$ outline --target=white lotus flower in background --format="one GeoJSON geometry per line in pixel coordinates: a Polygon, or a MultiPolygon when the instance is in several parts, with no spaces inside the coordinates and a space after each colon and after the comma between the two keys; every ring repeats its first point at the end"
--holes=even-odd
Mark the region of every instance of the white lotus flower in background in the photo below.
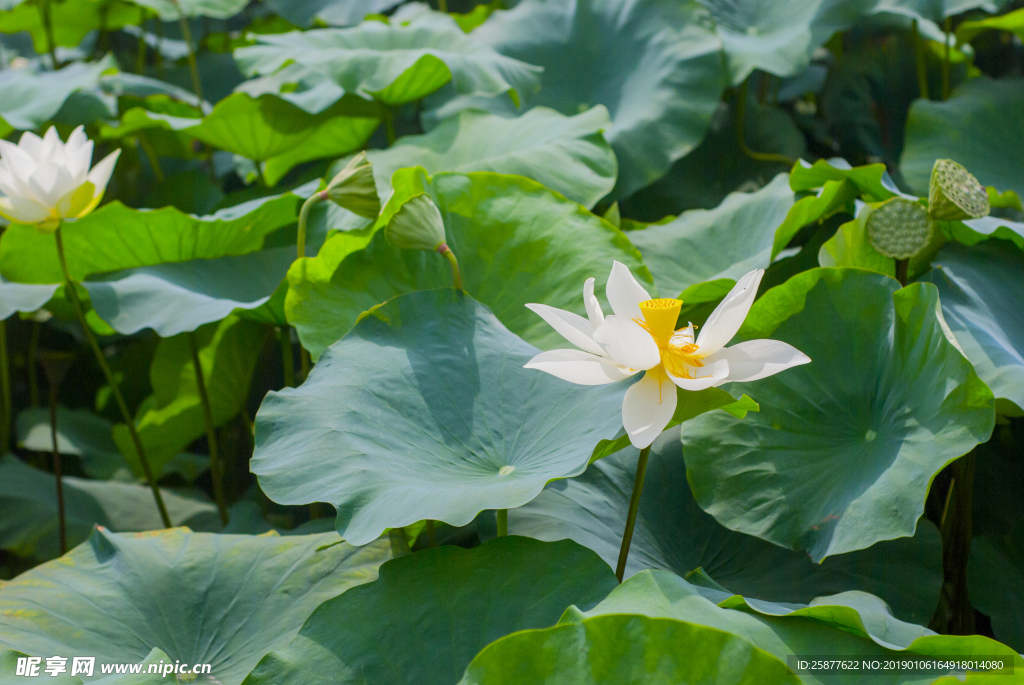
{"type": "Polygon", "coordinates": [[[588,279],[584,286],[584,302],[589,319],[545,305],[527,304],[577,349],[559,349],[540,353],[525,365],[580,385],[601,385],[621,380],[644,370],[644,377],[627,390],[622,409],[622,423],[634,447],[648,447],[670,422],[677,406],[676,386],[685,390],[697,391],[735,381],[754,381],[811,361],[806,355],[784,342],[772,340],[753,340],[725,347],[742,325],[754,300],[764,270],[754,270],[743,276],[710,316],[695,341],[693,324],[675,331],[682,301],[668,298],[652,299],[625,265],[615,261],[606,286],[606,296],[615,314],[606,318],[594,293],[594,278],[588,279]]]}
{"type": "Polygon", "coordinates": [[[81,126],[73,131],[66,143],[62,142],[55,128],[51,127],[42,138],[31,132],[25,132],[17,145],[0,140],[0,190],[6,197],[0,197],[0,214],[12,222],[35,225],[37,229],[46,232],[55,231],[63,219],[83,217],[97,207],[104,193],[121,150],[114,151],[90,170],[94,144],[88,139],[81,126]]]}

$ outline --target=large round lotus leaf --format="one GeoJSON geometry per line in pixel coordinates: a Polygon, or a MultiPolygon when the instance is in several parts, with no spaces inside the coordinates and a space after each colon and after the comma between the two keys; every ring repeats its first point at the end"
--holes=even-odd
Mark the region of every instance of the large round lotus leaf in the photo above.
{"type": "MultiPolygon", "coordinates": [[[[58,515],[55,478],[52,473],[33,468],[11,455],[0,458],[0,547],[24,557],[50,559],[59,556],[58,515]]],[[[134,483],[94,480],[65,476],[63,480],[68,544],[72,547],[86,540],[96,524],[114,531],[142,531],[162,528],[162,522],[151,489],[134,483]]],[[[183,496],[168,490],[162,490],[162,496],[173,524],[207,529],[220,527],[216,507],[210,502],[183,496]]]]}
{"type": "MultiPolygon", "coordinates": [[[[104,71],[117,65],[112,56],[93,64],[75,62],[57,71],[38,71],[32,68],[18,69],[3,69],[0,73],[0,128],[7,134],[13,129],[35,130],[54,117],[67,99],[74,92],[95,87],[104,71]]],[[[38,16],[38,9],[26,5],[27,10],[38,16]]]]}
{"type": "Polygon", "coordinates": [[[1001,6],[1006,4],[1009,0],[871,0],[873,12],[884,12],[903,15],[911,18],[927,20],[940,24],[945,18],[966,12],[973,9],[982,9],[990,13],[996,13],[1001,6]]]}
{"type": "MultiPolygon", "coordinates": [[[[776,175],[788,170],[784,162],[756,160],[743,153],[738,147],[733,105],[723,103],[714,116],[707,134],[694,150],[675,163],[663,178],[636,193],[622,203],[623,214],[650,222],[691,209],[710,209],[716,207],[731,193],[740,188],[749,189],[767,186],[776,175]]],[[[777,107],[758,104],[752,94],[748,101],[744,123],[745,141],[750,148],[759,152],[779,154],[794,160],[806,155],[806,142],[803,134],[788,113],[777,107]]]]}
{"type": "MultiPolygon", "coordinates": [[[[75,410],[57,407],[57,445],[61,454],[73,455],[80,458],[83,471],[91,477],[105,480],[116,477],[120,480],[131,479],[126,462],[118,450],[112,436],[113,423],[108,420],[85,409],[75,410]]],[[[49,410],[39,407],[32,407],[19,412],[16,423],[18,446],[26,450],[47,453],[52,452],[52,434],[49,410]]]]}
{"type": "MultiPolygon", "coordinates": [[[[807,604],[779,604],[737,595],[690,583],[679,577],[663,571],[645,571],[623,583],[595,608],[576,617],[586,620],[629,613],[642,615],[651,619],[683,621],[744,637],[757,647],[786,663],[795,655],[875,660],[990,655],[1011,659],[1015,671],[1024,664],[1024,659],[1005,646],[985,637],[937,635],[926,628],[897,620],[888,613],[884,604],[872,595],[854,591],[817,599],[807,604]]],[[[941,671],[931,675],[912,675],[898,670],[864,674],[834,673],[800,674],[800,682],[834,684],[871,681],[887,685],[935,683],[941,671]]],[[[967,676],[967,683],[998,682],[998,676],[967,676]]]]}
{"type": "Polygon", "coordinates": [[[446,171],[486,171],[527,177],[589,208],[610,192],[615,182],[617,166],[615,156],[601,134],[611,126],[606,109],[599,105],[574,116],[566,116],[544,107],[537,107],[516,118],[506,118],[478,111],[467,111],[444,121],[427,134],[401,137],[390,149],[368,152],[380,198],[390,196],[392,175],[400,168],[420,165],[431,174],[446,171]]]}
{"type": "Polygon", "coordinates": [[[938,291],[929,284],[914,284],[901,290],[893,278],[856,269],[831,268],[804,272],[764,294],[752,307],[738,337],[743,340],[770,338],[786,341],[810,356],[812,363],[738,388],[758,401],[762,410],[740,422],[721,412],[701,416],[688,423],[682,437],[689,478],[698,504],[725,526],[796,550],[806,549],[814,560],[866,548],[880,541],[914,535],[931,480],[942,468],[990,436],[994,423],[993,394],[950,340],[938,315],[938,291]]]}
{"type": "MultiPolygon", "coordinates": [[[[496,13],[472,33],[474,39],[485,42],[503,54],[544,68],[542,87],[536,96],[523,98],[528,105],[545,105],[570,116],[600,103],[609,110],[613,124],[605,133],[619,160],[619,178],[615,193],[622,198],[660,178],[676,160],[690,152],[704,137],[727,81],[719,40],[712,29],[709,14],[695,2],[684,0],[579,0],[572,2],[545,2],[541,0],[523,0],[512,10],[496,13]]],[[[441,116],[464,106],[480,106],[479,102],[453,102],[438,111],[441,116]]],[[[504,103],[486,103],[488,107],[504,107],[504,103]]]]}
{"type": "Polygon", "coordinates": [[[279,34],[257,34],[255,45],[236,50],[233,55],[247,76],[269,75],[290,64],[295,64],[327,75],[346,92],[393,105],[419,100],[451,81],[458,93],[487,96],[503,95],[517,101],[536,90],[540,70],[524,62],[504,56],[462,32],[453,22],[451,27],[389,25],[381,22],[370,21],[349,29],[327,29],[279,34]]]}
{"type": "MultiPolygon", "coordinates": [[[[717,583],[736,593],[776,602],[805,603],[816,597],[855,589],[881,596],[898,617],[925,624],[934,613],[943,579],[940,538],[934,525],[923,521],[914,537],[882,542],[866,550],[830,557],[820,564],[813,563],[806,553],[789,550],[752,536],[726,529],[696,505],[686,477],[678,428],[660,435],[652,447],[626,573],[627,577],[646,569],[665,569],[685,577],[699,567],[717,583]]],[[[616,564],[639,452],[630,446],[620,453],[593,463],[581,477],[550,483],[534,501],[509,513],[510,532],[546,540],[569,538],[598,552],[609,564],[616,564]]]]}
{"type": "Polygon", "coordinates": [[[472,661],[459,685],[656,685],[795,685],[802,681],[790,672],[784,663],[741,636],[687,622],[647,617],[628,612],[583,619],[576,614],[572,620],[547,629],[517,632],[490,644],[472,661]]]}
{"type": "Polygon", "coordinates": [[[968,569],[969,594],[973,606],[991,618],[993,631],[996,638],[1020,652],[1024,652],[1024,600],[1019,589],[1024,586],[1024,518],[1013,531],[1003,536],[989,535],[975,537],[972,541],[968,569]]]}
{"type": "MultiPolygon", "coordinates": [[[[80,281],[89,275],[143,266],[244,254],[261,249],[265,236],[295,221],[304,196],[296,193],[314,192],[315,187],[305,186],[291,193],[246,202],[203,217],[196,217],[170,207],[156,210],[138,210],[127,207],[119,202],[112,202],[79,220],[65,222],[61,228],[69,269],[73,278],[80,281]]],[[[6,278],[25,283],[59,283],[64,280],[57,256],[54,236],[36,231],[33,227],[14,224],[5,230],[0,246],[0,269],[6,278]]]]}
{"type": "Polygon", "coordinates": [[[404,0],[266,0],[265,4],[276,14],[284,18],[296,26],[307,27],[319,20],[329,25],[344,26],[359,23],[367,14],[382,13],[401,3],[404,0]]]}
{"type": "Polygon", "coordinates": [[[221,19],[227,19],[241,12],[248,4],[247,0],[129,0],[134,4],[144,7],[158,14],[163,21],[177,21],[181,16],[194,17],[200,16],[221,19]]]}
{"type": "Polygon", "coordinates": [[[616,436],[621,427],[621,402],[628,383],[582,387],[522,367],[538,351],[505,328],[486,307],[452,288],[405,294],[369,311],[351,331],[324,353],[302,387],[267,394],[256,418],[256,445],[250,467],[270,499],[283,504],[329,502],[338,509],[337,529],[346,540],[359,545],[374,539],[386,529],[433,518],[454,525],[467,525],[481,510],[519,507],[534,498],[549,480],[581,474],[599,440],[616,436]]]}
{"type": "Polygon", "coordinates": [[[457,682],[474,656],[486,645],[512,632],[555,625],[568,605],[592,608],[619,584],[610,568],[596,554],[569,541],[551,543],[513,536],[498,538],[470,550],[447,546],[415,553],[382,565],[378,580],[320,605],[287,648],[267,655],[245,681],[247,685],[313,685],[371,683],[378,685],[450,685],[457,682]]]}
{"type": "Polygon", "coordinates": [[[738,279],[751,270],[770,265],[776,229],[783,223],[796,198],[789,186],[787,174],[780,174],[767,186],[753,193],[732,193],[714,210],[688,210],[671,222],[629,232],[628,237],[641,253],[654,278],[660,293],[667,295],[683,294],[679,297],[687,304],[717,299],[725,295],[738,279]],[[689,287],[709,281],[717,281],[716,297],[700,297],[696,291],[685,292],[689,287]]]}
{"type": "Polygon", "coordinates": [[[900,163],[900,168],[906,180],[917,194],[923,196],[928,194],[930,176],[936,159],[952,159],[961,164],[983,184],[1024,195],[1024,171],[1020,162],[1024,152],[1024,79],[998,80],[975,78],[958,87],[948,101],[916,100],[911,108],[907,123],[905,148],[900,163]]]}
{"type": "Polygon", "coordinates": [[[12,34],[27,31],[31,36],[34,49],[40,55],[45,54],[49,48],[51,35],[56,46],[76,48],[90,32],[102,28],[112,32],[127,25],[138,25],[145,19],[138,6],[124,0],[113,0],[107,4],[93,0],[67,0],[49,3],[50,19],[49,26],[44,23],[39,3],[25,0],[4,0],[0,5],[0,32],[12,34]]]}
{"type": "MultiPolygon", "coordinates": [[[[529,179],[486,172],[442,173],[431,178],[420,168],[399,170],[392,179],[396,193],[383,212],[385,217],[412,196],[426,191],[442,214],[449,244],[458,258],[466,291],[493,310],[502,323],[529,342],[545,348],[564,346],[564,339],[523,305],[541,303],[583,314],[582,285],[589,276],[604,284],[615,259],[628,266],[641,281],[651,281],[638,253],[621,231],[577,204],[529,179]]],[[[335,234],[325,244],[316,259],[299,260],[290,270],[285,314],[314,358],[351,328],[360,313],[405,291],[451,286],[452,278],[447,260],[432,252],[400,250],[389,245],[382,230],[370,239],[367,232],[348,231],[335,234]]],[[[597,288],[602,303],[605,288],[597,288]]]]}
{"type": "Polygon", "coordinates": [[[379,565],[391,556],[386,540],[360,549],[338,543],[335,533],[291,537],[196,534],[184,528],[130,535],[96,529],[88,541],[60,559],[43,564],[0,586],[0,646],[35,655],[95,655],[97,675],[103,663],[139,663],[156,647],[176,661],[212,664],[211,682],[237,685],[267,652],[285,647],[317,606],[352,587],[375,579],[379,565]]]}
{"type": "Polygon", "coordinates": [[[1016,405],[1016,414],[1024,409],[1024,324],[1020,316],[1024,302],[1024,254],[1009,243],[996,240],[989,240],[970,248],[950,242],[940,250],[933,263],[936,267],[922,278],[938,287],[944,317],[959,344],[981,378],[992,390],[997,400],[1007,400],[1016,405]]]}
{"type": "Polygon", "coordinates": [[[295,247],[281,247],[242,255],[148,266],[95,276],[84,283],[96,314],[120,334],[131,334],[149,327],[162,337],[170,337],[185,331],[193,331],[205,324],[221,320],[237,309],[253,310],[267,303],[284,280],[295,257],[295,247]]]}
{"type": "Polygon", "coordinates": [[[0,275],[0,320],[6,319],[16,312],[30,313],[39,310],[50,300],[60,284],[44,284],[38,285],[17,283],[6,280],[0,275]]]}

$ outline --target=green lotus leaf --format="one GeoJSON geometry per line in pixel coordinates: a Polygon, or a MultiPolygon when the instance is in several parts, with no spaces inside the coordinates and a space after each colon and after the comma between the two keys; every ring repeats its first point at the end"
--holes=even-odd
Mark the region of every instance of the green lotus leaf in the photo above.
{"type": "Polygon", "coordinates": [[[192,17],[208,17],[218,19],[227,19],[241,12],[248,4],[247,0],[129,0],[133,3],[155,13],[164,21],[177,21],[181,16],[192,17]]]}
{"type": "Polygon", "coordinates": [[[611,126],[605,107],[597,106],[574,116],[566,116],[544,107],[537,107],[516,118],[506,118],[478,111],[467,111],[444,121],[427,134],[401,137],[390,149],[368,152],[380,198],[390,196],[392,175],[402,167],[421,166],[429,173],[486,171],[527,177],[589,208],[610,192],[615,182],[617,165],[614,154],[601,134],[611,126]]]}
{"type": "MultiPolygon", "coordinates": [[[[1024,659],[1004,645],[982,636],[938,635],[926,628],[894,619],[882,601],[870,594],[854,591],[818,598],[807,604],[779,604],[704,587],[663,571],[644,571],[622,584],[594,609],[576,615],[585,621],[627,613],[642,615],[650,619],[671,620],[718,630],[744,638],[781,661],[788,662],[790,656],[825,655],[859,658],[888,659],[992,655],[1011,659],[1015,670],[1024,664],[1024,659]]],[[[939,682],[936,675],[911,675],[897,671],[870,674],[871,682],[891,684],[939,682]]],[[[824,674],[800,674],[799,683],[840,683],[865,680],[863,675],[828,673],[824,674]]],[[[995,682],[998,676],[971,674],[965,679],[969,683],[995,682]]]]}
{"type": "Polygon", "coordinates": [[[906,129],[906,142],[900,165],[904,177],[918,195],[927,195],[933,165],[937,159],[951,159],[961,164],[983,184],[1011,190],[1019,195],[1024,194],[1024,174],[1018,161],[1024,154],[1024,131],[1017,116],[1011,115],[1024,109],[1024,81],[1011,79],[998,81],[985,78],[974,78],[957,88],[950,99],[942,102],[917,99],[911,108],[906,129]]]}
{"type": "Polygon", "coordinates": [[[570,541],[544,542],[514,536],[497,538],[471,550],[447,546],[415,553],[383,565],[377,580],[320,605],[287,648],[267,655],[244,682],[248,685],[273,684],[352,683],[446,685],[456,682],[474,656],[489,643],[513,632],[554,625],[568,605],[593,607],[618,585],[611,568],[592,552],[570,541]]]}
{"type": "Polygon", "coordinates": [[[703,4],[711,11],[715,21],[716,30],[723,43],[732,84],[740,85],[755,68],[782,77],[793,76],[803,71],[809,64],[811,55],[815,49],[830,39],[833,34],[847,29],[861,17],[865,9],[862,3],[850,2],[824,2],[820,0],[798,0],[778,5],[766,5],[756,0],[705,0],[703,4]]]}
{"type": "Polygon", "coordinates": [[[977,219],[969,219],[961,221],[943,222],[939,224],[943,229],[944,234],[951,239],[968,246],[972,246],[994,238],[1011,242],[1024,251],[1024,222],[1018,222],[998,217],[987,216],[977,219]]]}
{"type": "MultiPolygon", "coordinates": [[[[40,664],[39,676],[17,676],[15,682],[30,684],[41,685],[45,683],[51,685],[81,685],[83,681],[78,675],[73,677],[66,673],[54,677],[45,672],[46,665],[45,661],[40,664]]],[[[24,658],[30,656],[13,650],[0,650],[0,673],[7,674],[12,674],[16,673],[19,658],[24,658]]]]}
{"type": "Polygon", "coordinates": [[[367,14],[382,13],[399,4],[403,0],[266,0],[265,4],[276,14],[284,18],[295,26],[308,27],[318,20],[329,25],[344,26],[360,23],[367,14]]]}
{"type": "MultiPolygon", "coordinates": [[[[143,14],[135,4],[121,0],[107,2],[96,0],[50,0],[49,5],[53,39],[57,46],[74,47],[79,45],[88,33],[102,27],[106,30],[113,31],[127,25],[137,25],[143,21],[143,14]]],[[[14,1],[8,0],[0,6],[0,32],[7,33],[30,32],[36,53],[43,54],[47,53],[50,44],[47,29],[42,20],[40,9],[41,0],[14,1]]]]}
{"type": "Polygon", "coordinates": [[[295,247],[278,247],[242,255],[147,266],[95,276],[83,282],[96,313],[118,333],[131,334],[149,327],[162,337],[170,337],[222,319],[237,310],[254,310],[265,305],[283,282],[295,257],[295,247]]]}
{"type": "Polygon", "coordinates": [[[990,240],[970,248],[950,242],[940,250],[934,261],[935,268],[921,279],[937,286],[944,316],[959,345],[981,378],[992,390],[996,399],[1011,402],[1019,413],[1024,407],[1024,326],[1018,314],[1024,304],[1024,254],[1003,241],[990,240]]]}
{"type": "Polygon", "coordinates": [[[660,292],[666,294],[681,293],[680,298],[687,304],[704,301],[692,287],[708,281],[722,281],[721,292],[710,300],[719,299],[746,273],[757,268],[766,268],[770,263],[776,229],[782,224],[794,203],[794,194],[788,184],[788,175],[780,174],[768,185],[753,193],[732,193],[714,210],[690,210],[668,223],[629,233],[630,241],[640,250],[660,292]]]}
{"type": "Polygon", "coordinates": [[[956,26],[956,38],[958,43],[967,43],[983,31],[992,30],[998,30],[1010,32],[1024,39],[1024,7],[1003,15],[976,20],[963,21],[956,26]]]}
{"type": "MultiPolygon", "coordinates": [[[[13,130],[35,130],[54,117],[71,95],[80,90],[95,87],[104,71],[116,68],[116,61],[109,56],[95,63],[76,62],[58,71],[40,71],[34,68],[0,70],[0,130],[6,135],[13,130]]],[[[37,18],[39,13],[36,7],[26,6],[37,18]]]]}
{"type": "Polygon", "coordinates": [[[1007,0],[875,0],[873,12],[898,14],[914,19],[930,21],[939,24],[946,18],[974,9],[982,9],[991,13],[998,11],[999,7],[1007,3],[1007,0]]]}
{"type": "Polygon", "coordinates": [[[135,535],[117,534],[98,528],[87,541],[61,558],[36,567],[0,587],[0,646],[29,654],[96,655],[96,673],[104,663],[139,663],[156,647],[176,661],[212,664],[212,680],[227,685],[237,685],[268,651],[285,648],[317,605],[357,585],[374,580],[379,566],[390,557],[386,540],[359,549],[339,543],[336,533],[286,537],[205,534],[178,528],[135,535]]]}
{"type": "Polygon", "coordinates": [[[393,105],[419,100],[451,81],[458,93],[488,96],[509,94],[515,102],[536,90],[540,69],[529,64],[503,56],[480,42],[469,37],[452,22],[451,28],[391,25],[370,21],[353,28],[255,35],[256,45],[235,50],[234,56],[244,73],[249,77],[271,75],[291,63],[327,75],[347,93],[393,105]]]}
{"type": "MultiPolygon", "coordinates": [[[[52,473],[29,466],[12,455],[0,457],[0,548],[34,559],[51,559],[59,556],[58,515],[55,478],[52,473]]],[[[63,487],[68,544],[73,547],[86,540],[96,524],[114,531],[144,531],[162,528],[162,523],[151,489],[147,486],[125,482],[91,480],[70,476],[63,476],[63,487]]],[[[219,528],[218,512],[212,503],[184,496],[162,488],[161,493],[173,524],[209,528],[219,528]]],[[[0,646],[5,641],[0,627],[0,646]]]]}
{"type": "Polygon", "coordinates": [[[198,124],[185,132],[216,148],[226,150],[253,160],[267,163],[265,174],[267,183],[273,185],[295,166],[303,162],[340,155],[362,146],[379,125],[379,112],[373,104],[354,96],[343,98],[327,109],[314,115],[274,95],[264,95],[254,98],[246,93],[236,93],[219,102],[210,114],[198,124]]]}
{"type": "Polygon", "coordinates": [[[58,288],[60,284],[27,284],[11,282],[0,276],[0,320],[4,320],[18,312],[29,313],[37,311],[49,302],[58,288]]]}
{"type": "Polygon", "coordinates": [[[574,620],[546,629],[518,632],[490,644],[471,662],[459,685],[519,685],[526,682],[537,685],[695,685],[712,682],[718,685],[793,685],[802,682],[784,663],[741,636],[687,622],[646,617],[629,612],[574,620]]]}
{"type": "MultiPolygon", "coordinates": [[[[295,222],[302,199],[316,188],[305,186],[294,192],[250,201],[201,217],[192,216],[173,208],[153,210],[136,210],[114,201],[79,220],[64,222],[62,231],[71,278],[80,281],[90,275],[144,266],[245,254],[261,249],[266,235],[295,222]]],[[[25,283],[60,283],[63,279],[53,236],[40,233],[31,227],[15,224],[5,230],[0,246],[0,269],[6,278],[25,283]]]]}
{"type": "MultiPolygon", "coordinates": [[[[60,453],[79,457],[84,471],[92,478],[107,479],[118,477],[122,480],[129,476],[127,465],[112,438],[113,423],[87,410],[75,410],[57,407],[58,448],[60,453]]],[[[44,453],[52,453],[51,421],[48,409],[33,407],[19,412],[16,423],[18,446],[24,449],[44,453]]]]}
{"type": "Polygon", "coordinates": [[[847,211],[852,214],[855,199],[859,194],[858,186],[846,179],[825,181],[818,194],[810,195],[800,198],[789,211],[784,221],[776,231],[771,257],[773,261],[804,226],[816,221],[820,222],[841,211],[847,211]]]}
{"type": "Polygon", "coordinates": [[[812,358],[812,364],[730,390],[747,392],[759,402],[762,410],[741,422],[719,411],[692,419],[682,436],[689,477],[698,505],[725,526],[796,550],[806,549],[814,560],[869,547],[879,541],[914,535],[932,478],[945,466],[991,436],[995,416],[992,393],[952,342],[939,316],[938,290],[930,284],[914,284],[902,289],[893,278],[856,269],[833,268],[809,270],[766,292],[753,306],[738,336],[741,340],[771,338],[786,341],[812,358]]]}
{"type": "MultiPolygon", "coordinates": [[[[696,148],[674,164],[664,177],[637,192],[622,202],[623,213],[631,217],[649,221],[661,219],[664,215],[677,215],[687,209],[711,209],[719,205],[728,194],[738,189],[749,190],[766,186],[777,175],[788,170],[784,162],[756,160],[741,151],[737,141],[737,131],[733,102],[721,104],[712,120],[707,134],[696,148]]],[[[745,143],[754,150],[796,159],[807,154],[804,136],[789,114],[777,107],[759,104],[752,94],[748,99],[744,121],[745,143]]]]}
{"type": "Polygon", "coordinates": [[[852,167],[842,159],[832,159],[830,160],[818,160],[812,165],[800,159],[791,171],[790,180],[792,189],[797,192],[812,191],[826,186],[829,181],[840,181],[847,180],[856,186],[867,202],[881,202],[897,195],[898,191],[887,175],[885,165],[878,163],[852,167]]]}
{"type": "MultiPolygon", "coordinates": [[[[865,550],[830,557],[817,565],[804,553],[785,549],[769,542],[725,528],[697,506],[687,481],[679,428],[666,431],[653,443],[625,576],[629,577],[645,569],[664,569],[686,577],[699,568],[731,592],[775,602],[807,603],[816,597],[854,590],[872,593],[884,599],[896,615],[908,621],[926,623],[934,613],[943,579],[940,538],[934,525],[922,521],[914,537],[883,542],[865,550]]],[[[509,531],[545,540],[569,538],[597,552],[610,564],[616,563],[639,451],[629,446],[620,453],[591,464],[587,471],[574,479],[551,482],[538,497],[525,506],[509,512],[509,531]]]]}
{"type": "MultiPolygon", "coordinates": [[[[877,272],[895,278],[896,272],[894,259],[881,254],[871,243],[866,225],[873,211],[872,205],[863,205],[854,220],[842,224],[833,236],[822,244],[818,254],[818,263],[823,267],[854,267],[877,272]]],[[[922,206],[921,212],[926,212],[922,206]]]]}
{"type": "MultiPolygon", "coordinates": [[[[522,98],[529,106],[542,105],[571,116],[601,103],[608,109],[613,125],[604,133],[615,152],[620,166],[615,196],[625,197],[663,176],[674,162],[693,150],[705,136],[727,80],[719,40],[710,26],[710,15],[698,3],[685,0],[586,0],[571,3],[524,0],[507,12],[497,12],[471,34],[473,39],[485,42],[503,55],[544,67],[543,86],[535,96],[522,98]]],[[[436,113],[443,118],[462,108],[483,106],[498,111],[508,109],[503,102],[450,101],[436,113]]]]}
{"type": "MultiPolygon", "coordinates": [[[[546,348],[561,345],[565,340],[523,305],[533,302],[581,312],[582,283],[591,276],[603,284],[615,259],[627,265],[640,280],[651,281],[636,250],[619,229],[530,179],[487,172],[426,174],[422,168],[399,170],[392,179],[395,192],[375,226],[383,226],[404,201],[417,194],[428,192],[444,219],[448,244],[459,259],[465,290],[493,310],[505,325],[529,342],[546,348]]],[[[449,264],[437,254],[396,249],[372,229],[340,232],[328,239],[317,258],[298,260],[288,273],[289,291],[286,300],[286,316],[314,358],[351,328],[361,312],[403,292],[452,285],[449,264]]]]}
{"type": "MultiPolygon", "coordinates": [[[[234,418],[243,408],[248,398],[249,384],[266,336],[266,328],[260,324],[232,315],[219,322],[205,325],[194,332],[184,333],[161,340],[157,347],[150,370],[150,379],[154,394],[144,401],[137,412],[136,427],[153,472],[159,473],[165,465],[206,432],[203,410],[198,391],[189,338],[194,334],[214,424],[218,426],[234,418]]],[[[114,428],[113,436],[118,447],[138,474],[142,472],[134,446],[126,426],[121,424],[114,428]]]]}
{"type": "Polygon", "coordinates": [[[538,351],[505,328],[486,307],[452,288],[404,294],[368,311],[348,334],[325,351],[302,387],[268,393],[256,417],[256,446],[250,466],[265,494],[284,505],[325,501],[337,507],[337,531],[354,545],[371,541],[387,529],[433,518],[456,526],[468,524],[481,510],[519,507],[534,498],[549,480],[581,474],[598,440],[616,437],[621,429],[621,402],[628,383],[594,387],[577,386],[523,367],[538,351]]]}
{"type": "Polygon", "coordinates": [[[968,566],[968,584],[972,605],[991,618],[993,632],[997,638],[1017,651],[1024,651],[1024,600],[1016,589],[1024,585],[1024,518],[1013,531],[1005,535],[984,535],[975,537],[972,541],[968,566]]]}

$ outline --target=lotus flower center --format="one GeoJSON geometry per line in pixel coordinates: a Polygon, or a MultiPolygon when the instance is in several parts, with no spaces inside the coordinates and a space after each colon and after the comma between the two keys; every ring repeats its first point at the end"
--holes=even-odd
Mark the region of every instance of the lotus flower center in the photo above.
{"type": "Polygon", "coordinates": [[[641,302],[639,306],[644,318],[635,321],[653,337],[659,348],[661,365],[666,372],[676,377],[692,379],[696,377],[689,369],[703,367],[703,362],[695,355],[699,347],[693,343],[673,339],[677,332],[675,327],[683,302],[677,299],[659,298],[641,302]]]}

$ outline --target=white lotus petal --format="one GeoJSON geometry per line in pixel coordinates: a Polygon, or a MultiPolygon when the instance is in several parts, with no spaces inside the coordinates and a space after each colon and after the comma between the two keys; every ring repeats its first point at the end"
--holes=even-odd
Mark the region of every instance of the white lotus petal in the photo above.
{"type": "Polygon", "coordinates": [[[35,200],[48,207],[55,207],[60,199],[68,193],[74,191],[76,185],[65,167],[48,164],[38,168],[27,181],[35,200]]]}
{"type": "Polygon", "coordinates": [[[7,196],[13,196],[22,197],[28,195],[30,192],[22,182],[10,173],[6,166],[0,166],[0,192],[7,196]]]}
{"type": "Polygon", "coordinates": [[[43,136],[43,143],[41,152],[37,160],[41,165],[52,162],[56,163],[58,158],[63,159],[64,153],[64,146],[55,127],[52,126],[43,136]]]}
{"type": "Polygon", "coordinates": [[[601,347],[593,338],[593,330],[588,320],[576,314],[552,307],[547,305],[530,303],[525,306],[540,316],[553,328],[568,341],[581,349],[596,355],[603,355],[604,351],[601,347]]]}
{"type": "Polygon", "coordinates": [[[692,344],[694,343],[694,326],[691,321],[686,328],[677,330],[670,340],[670,344],[678,346],[692,344]]]}
{"type": "Polygon", "coordinates": [[[604,315],[600,303],[594,294],[595,278],[589,278],[585,281],[584,288],[584,302],[587,313],[592,329],[596,330],[604,322],[604,315]]]}
{"type": "Polygon", "coordinates": [[[524,367],[543,371],[566,381],[582,385],[601,385],[616,382],[627,378],[635,372],[624,368],[608,359],[578,350],[560,349],[543,352],[532,358],[524,367]]]}
{"type": "Polygon", "coordinates": [[[647,291],[640,285],[626,266],[614,260],[612,270],[606,285],[606,297],[615,315],[629,319],[634,319],[642,316],[638,303],[651,299],[647,291]]]}
{"type": "Polygon", "coordinates": [[[792,367],[808,363],[812,360],[809,357],[787,343],[768,339],[760,339],[743,342],[721,350],[704,359],[710,363],[727,359],[729,366],[728,382],[754,381],[770,376],[792,367]]]}
{"type": "Polygon", "coordinates": [[[84,144],[79,146],[68,152],[67,167],[76,187],[86,182],[88,173],[90,168],[94,145],[92,141],[88,141],[84,144]]]}
{"type": "Polygon", "coordinates": [[[754,300],[764,271],[759,268],[743,276],[708,318],[696,341],[701,356],[707,356],[716,352],[726,345],[741,327],[754,300]]]}
{"type": "Polygon", "coordinates": [[[38,169],[39,165],[34,157],[19,147],[4,140],[0,140],[0,155],[2,155],[8,169],[12,175],[27,186],[28,180],[34,172],[38,169]]]}
{"type": "Polygon", "coordinates": [[[90,142],[84,132],[84,126],[79,125],[70,135],[64,145],[65,153],[70,156],[83,146],[90,142]]]}
{"type": "Polygon", "coordinates": [[[99,197],[104,193],[120,154],[121,150],[119,149],[110,154],[92,168],[87,177],[87,180],[93,183],[96,189],[93,197],[99,197]]]}
{"type": "Polygon", "coordinates": [[[728,360],[720,359],[712,363],[706,363],[704,367],[692,369],[696,378],[691,379],[669,376],[672,382],[679,387],[688,391],[700,391],[711,387],[715,387],[731,380],[730,375],[730,366],[728,360]]]}
{"type": "Polygon", "coordinates": [[[646,372],[643,378],[628,389],[624,398],[622,410],[622,422],[632,444],[641,449],[649,446],[661,433],[671,420],[677,406],[677,394],[674,384],[659,370],[646,372]]]}
{"type": "Polygon", "coordinates": [[[20,197],[2,197],[0,201],[0,211],[11,220],[21,223],[32,224],[43,221],[49,217],[49,209],[31,199],[20,197]]]}
{"type": "Polygon", "coordinates": [[[656,343],[650,334],[634,321],[617,315],[607,317],[602,325],[594,331],[594,338],[614,361],[632,369],[647,370],[660,364],[660,352],[656,343]]]}
{"type": "Polygon", "coordinates": [[[41,158],[43,150],[43,139],[31,131],[24,132],[19,140],[18,145],[23,151],[34,158],[41,158]]]}

